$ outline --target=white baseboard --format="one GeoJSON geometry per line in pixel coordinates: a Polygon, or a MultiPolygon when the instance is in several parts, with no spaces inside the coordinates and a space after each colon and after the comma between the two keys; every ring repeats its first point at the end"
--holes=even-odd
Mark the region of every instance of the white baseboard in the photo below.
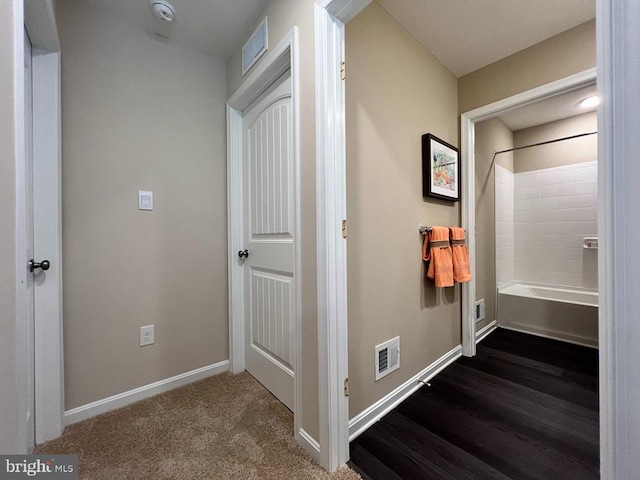
{"type": "Polygon", "coordinates": [[[497,328],[497,321],[495,320],[488,324],[480,330],[476,332],[476,344],[480,343],[485,338],[497,328]]]}
{"type": "Polygon", "coordinates": [[[103,399],[69,410],[64,412],[64,424],[68,425],[114,410],[153,396],[188,384],[212,376],[228,371],[230,361],[226,360],[197,369],[163,380],[103,399]]]}
{"type": "Polygon", "coordinates": [[[320,447],[319,442],[315,439],[307,432],[304,429],[300,428],[298,438],[298,442],[302,445],[306,452],[310,454],[316,463],[320,464],[320,447]]]}
{"type": "Polygon", "coordinates": [[[456,360],[462,356],[462,348],[460,344],[441,357],[423,370],[369,407],[357,415],[349,421],[349,441],[351,442],[370,427],[416,391],[423,385],[420,381],[428,381],[445,368],[456,360]]]}

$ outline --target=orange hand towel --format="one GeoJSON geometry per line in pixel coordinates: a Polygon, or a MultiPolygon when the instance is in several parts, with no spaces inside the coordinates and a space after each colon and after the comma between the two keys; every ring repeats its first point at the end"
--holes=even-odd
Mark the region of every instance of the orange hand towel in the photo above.
{"type": "Polygon", "coordinates": [[[453,277],[456,283],[463,283],[471,281],[470,263],[468,249],[465,240],[465,231],[463,228],[455,227],[450,227],[450,235],[452,247],[453,267],[453,277]]]}
{"type": "Polygon", "coordinates": [[[449,243],[449,229],[446,227],[439,227],[433,226],[431,232],[426,232],[423,247],[423,260],[429,262],[427,277],[434,279],[436,287],[448,287],[454,285],[452,253],[449,243]]]}

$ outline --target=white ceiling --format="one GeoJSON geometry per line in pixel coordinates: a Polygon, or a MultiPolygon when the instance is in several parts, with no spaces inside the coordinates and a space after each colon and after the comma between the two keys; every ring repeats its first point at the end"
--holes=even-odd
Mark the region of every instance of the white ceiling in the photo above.
{"type": "MultiPolygon", "coordinates": [[[[595,0],[377,0],[388,12],[455,75],[460,77],[587,21],[595,17],[595,0]]],[[[133,23],[150,32],[156,33],[225,62],[243,45],[267,4],[268,0],[170,0],[176,10],[176,19],[170,23],[161,22],[152,14],[149,0],[81,0],[87,3],[133,23]]],[[[597,92],[594,85],[505,113],[499,117],[513,131],[567,118],[594,110],[579,107],[580,101],[597,92]]]]}
{"type": "Polygon", "coordinates": [[[176,19],[170,23],[160,22],[152,13],[149,0],[83,0],[87,3],[133,23],[143,28],[147,31],[156,33],[220,60],[226,62],[232,54],[239,50],[248,38],[260,15],[268,3],[266,0],[170,0],[176,11],[176,19]]]}
{"type": "MultiPolygon", "coordinates": [[[[422,44],[430,51],[455,75],[459,77],[587,21],[595,17],[595,0],[378,0],[381,5],[422,44]]],[[[164,23],[156,19],[151,11],[149,0],[82,0],[85,2],[138,25],[147,31],[159,34],[223,61],[227,61],[231,55],[243,45],[267,4],[268,0],[170,0],[176,9],[176,19],[170,23],[164,23]]]]}
{"type": "Polygon", "coordinates": [[[580,102],[586,98],[597,94],[596,86],[592,85],[539,102],[507,112],[498,117],[513,131],[519,130],[582,114],[596,110],[596,106],[588,108],[580,106],[580,102]]]}
{"type": "Polygon", "coordinates": [[[595,18],[595,0],[377,0],[389,13],[458,78],[462,76],[585,22],[595,18]]]}

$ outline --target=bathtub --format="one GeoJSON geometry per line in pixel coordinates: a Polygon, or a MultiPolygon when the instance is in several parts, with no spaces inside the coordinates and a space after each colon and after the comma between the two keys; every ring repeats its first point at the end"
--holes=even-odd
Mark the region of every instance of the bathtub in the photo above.
{"type": "Polygon", "coordinates": [[[499,326],[519,331],[593,347],[598,347],[598,294],[595,290],[539,284],[514,282],[498,288],[498,305],[497,322],[499,326]]]}

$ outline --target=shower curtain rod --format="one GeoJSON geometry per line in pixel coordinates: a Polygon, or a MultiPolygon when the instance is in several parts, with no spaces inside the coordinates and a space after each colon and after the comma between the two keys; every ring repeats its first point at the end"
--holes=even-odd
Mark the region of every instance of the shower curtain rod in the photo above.
{"type": "Polygon", "coordinates": [[[547,141],[537,143],[518,147],[513,148],[499,151],[496,151],[494,154],[493,160],[495,160],[495,156],[502,153],[506,153],[522,149],[554,143],[571,139],[592,135],[597,134],[597,130],[592,132],[584,133],[565,137],[547,141]]]}

